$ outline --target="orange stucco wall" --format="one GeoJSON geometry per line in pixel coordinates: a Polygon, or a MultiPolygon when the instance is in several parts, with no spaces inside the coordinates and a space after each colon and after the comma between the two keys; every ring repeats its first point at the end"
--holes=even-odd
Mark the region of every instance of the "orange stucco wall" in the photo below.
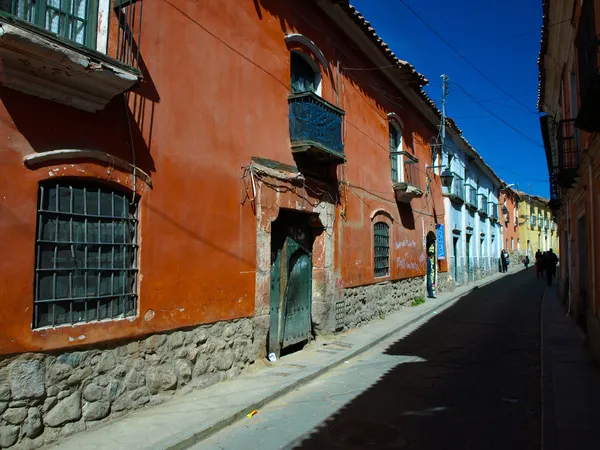
{"type": "MultiPolygon", "coordinates": [[[[519,249],[519,229],[517,224],[525,219],[518,218],[518,207],[517,209],[518,200],[515,194],[509,191],[502,190],[499,202],[499,215],[500,221],[503,227],[503,248],[510,253],[517,252],[519,249]],[[504,215],[502,211],[504,204],[505,204],[508,212],[509,221],[504,221],[504,215]],[[514,249],[513,251],[512,244],[514,241],[514,249]]],[[[526,243],[521,243],[521,252],[526,251],[526,243]]]]}
{"type": "Polygon", "coordinates": [[[140,62],[145,80],[129,95],[127,110],[121,97],[116,98],[102,111],[92,114],[1,88],[0,123],[0,165],[5,175],[0,180],[0,234],[3,238],[0,266],[0,354],[65,348],[127,338],[203,323],[253,315],[255,308],[256,220],[250,203],[242,204],[241,168],[255,155],[294,165],[289,142],[288,95],[290,91],[289,50],[284,38],[287,32],[298,32],[312,39],[331,64],[323,69],[322,97],[346,110],[344,139],[348,164],[338,167],[338,180],[348,183],[337,210],[346,214],[335,227],[337,237],[335,267],[340,276],[339,287],[382,281],[373,277],[372,214],[383,210],[393,218],[390,280],[425,274],[423,239],[427,231],[434,231],[434,222],[443,223],[443,207],[439,178],[433,175],[430,194],[407,205],[397,206],[391,186],[387,113],[396,112],[404,123],[405,148],[419,157],[420,187],[425,190],[425,166],[432,164],[428,142],[436,130],[406,102],[401,108],[386,100],[388,96],[375,89],[371,75],[349,75],[337,71],[336,62],[350,66],[364,58],[314,6],[291,1],[148,1],[144,2],[140,62]],[[92,149],[133,161],[125,113],[130,114],[137,166],[152,177],[152,187],[138,179],[136,186],[140,199],[139,312],[135,319],[31,330],[38,181],[65,176],[103,180],[132,188],[131,175],[99,163],[75,160],[28,169],[23,163],[24,156],[55,149],[92,149]]]}

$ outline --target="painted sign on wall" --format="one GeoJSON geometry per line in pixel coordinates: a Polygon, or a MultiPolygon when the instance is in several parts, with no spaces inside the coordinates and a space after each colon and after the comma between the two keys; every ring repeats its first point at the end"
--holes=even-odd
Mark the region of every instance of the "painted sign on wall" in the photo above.
{"type": "Polygon", "coordinates": [[[436,224],[436,230],[437,252],[437,256],[438,260],[442,260],[446,259],[445,244],[445,232],[443,224],[436,224]]]}

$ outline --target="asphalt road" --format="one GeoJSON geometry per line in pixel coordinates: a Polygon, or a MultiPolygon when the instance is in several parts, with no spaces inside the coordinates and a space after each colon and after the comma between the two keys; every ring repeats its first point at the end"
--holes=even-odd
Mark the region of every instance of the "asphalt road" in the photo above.
{"type": "Polygon", "coordinates": [[[255,416],[236,423],[196,445],[194,449],[337,449],[415,449],[525,450],[540,449],[540,307],[545,281],[536,279],[533,270],[518,273],[479,289],[406,335],[396,336],[265,407],[255,416]]]}

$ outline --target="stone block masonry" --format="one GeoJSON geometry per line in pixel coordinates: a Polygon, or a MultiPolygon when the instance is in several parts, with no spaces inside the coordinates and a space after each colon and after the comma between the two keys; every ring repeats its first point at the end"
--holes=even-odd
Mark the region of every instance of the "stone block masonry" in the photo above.
{"type": "Polygon", "coordinates": [[[451,292],[455,290],[456,286],[456,282],[449,272],[438,272],[437,277],[436,289],[436,293],[451,292]]]}
{"type": "Polygon", "coordinates": [[[205,387],[238,375],[255,359],[254,328],[252,319],[240,319],[235,321],[214,323],[189,330],[149,336],[143,340],[101,349],[88,349],[59,354],[26,354],[0,359],[0,448],[30,449],[38,447],[144,406],[163,402],[177,391],[183,392],[205,387]]]}
{"type": "Polygon", "coordinates": [[[382,318],[389,313],[409,306],[416,297],[426,297],[425,282],[425,277],[414,277],[405,279],[343,289],[343,304],[338,306],[338,311],[343,309],[343,314],[337,314],[337,330],[344,330],[360,326],[374,319],[382,318]]]}

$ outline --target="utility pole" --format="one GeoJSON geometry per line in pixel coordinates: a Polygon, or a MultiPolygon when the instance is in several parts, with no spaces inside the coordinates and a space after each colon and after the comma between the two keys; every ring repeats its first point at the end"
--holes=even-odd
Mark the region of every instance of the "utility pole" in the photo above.
{"type": "MultiPolygon", "coordinates": [[[[442,88],[441,111],[441,126],[440,133],[441,137],[440,141],[442,152],[443,153],[445,146],[445,132],[446,110],[446,101],[448,94],[448,81],[449,79],[447,75],[443,74],[441,75],[442,83],[442,88]]],[[[450,168],[447,169],[450,170],[450,168]]]]}

